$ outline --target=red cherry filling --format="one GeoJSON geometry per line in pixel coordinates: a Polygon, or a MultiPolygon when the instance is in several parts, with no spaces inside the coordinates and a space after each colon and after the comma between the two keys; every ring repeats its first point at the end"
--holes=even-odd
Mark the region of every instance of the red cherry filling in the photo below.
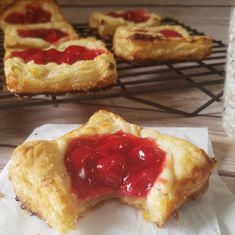
{"type": "Polygon", "coordinates": [[[60,30],[56,29],[47,29],[39,28],[41,29],[23,30],[18,30],[18,34],[20,37],[27,38],[27,37],[34,38],[39,38],[51,43],[54,43],[58,41],[62,38],[67,36],[68,34],[60,30]]]}
{"type": "Polygon", "coordinates": [[[124,180],[124,184],[122,186],[122,193],[125,195],[132,195],[142,197],[140,196],[146,195],[153,185],[156,178],[156,173],[155,175],[154,169],[143,169],[145,170],[140,170],[140,171],[133,174],[131,174],[124,180]]]}
{"type": "Polygon", "coordinates": [[[155,145],[153,140],[146,138],[142,138],[120,131],[110,135],[99,135],[91,137],[82,137],[72,140],[68,145],[64,159],[67,171],[71,177],[72,188],[71,191],[76,194],[78,198],[85,199],[95,196],[99,196],[109,192],[115,192],[119,195],[127,195],[141,197],[145,197],[153,185],[158,176],[162,170],[165,158],[165,153],[155,145]]]}
{"type": "Polygon", "coordinates": [[[114,11],[108,13],[107,15],[111,16],[115,18],[122,18],[126,20],[131,22],[138,23],[146,22],[150,17],[150,13],[149,15],[148,11],[142,9],[138,9],[136,10],[132,10],[124,12],[119,13],[114,11]]]}
{"type": "Polygon", "coordinates": [[[120,186],[123,180],[123,177],[126,175],[127,167],[126,161],[124,157],[120,154],[112,154],[114,155],[104,157],[98,160],[97,163],[97,172],[103,181],[105,185],[116,188],[116,187],[120,186]]]}
{"type": "Polygon", "coordinates": [[[90,161],[91,163],[94,159],[95,154],[93,149],[92,148],[88,146],[83,146],[83,145],[74,149],[71,153],[71,162],[73,162],[72,168],[73,166],[74,170],[78,170],[80,172],[81,169],[85,167],[86,169],[87,165],[91,166],[90,161]],[[84,156],[81,158],[77,158],[77,156],[84,156]]]}
{"type": "Polygon", "coordinates": [[[182,35],[179,33],[173,30],[161,30],[160,33],[166,37],[181,37],[182,39],[182,35]]]}
{"type": "Polygon", "coordinates": [[[124,151],[127,147],[128,149],[128,139],[124,137],[126,136],[112,135],[107,136],[101,143],[101,146],[105,147],[107,150],[107,146],[109,146],[109,148],[108,149],[114,152],[115,151],[124,151]]]}
{"type": "Polygon", "coordinates": [[[150,147],[142,145],[141,145],[134,147],[129,153],[130,160],[135,164],[137,165],[149,167],[153,166],[158,159],[156,159],[157,151],[154,149],[150,147]]]}
{"type": "Polygon", "coordinates": [[[50,22],[51,18],[51,13],[45,10],[38,6],[30,4],[29,4],[25,6],[25,13],[17,12],[13,12],[7,15],[4,20],[8,23],[11,24],[26,24],[39,23],[43,23],[50,22]]]}
{"type": "Polygon", "coordinates": [[[56,64],[61,64],[66,63],[71,65],[77,61],[84,60],[92,60],[96,58],[98,56],[104,53],[104,51],[100,49],[91,49],[81,46],[80,46],[73,45],[68,47],[63,51],[59,51],[54,48],[48,49],[49,50],[45,50],[38,48],[31,48],[20,51],[13,51],[10,56],[10,58],[15,57],[19,57],[23,59],[25,63],[32,61],[37,64],[47,64],[51,62],[58,63],[56,64]]]}

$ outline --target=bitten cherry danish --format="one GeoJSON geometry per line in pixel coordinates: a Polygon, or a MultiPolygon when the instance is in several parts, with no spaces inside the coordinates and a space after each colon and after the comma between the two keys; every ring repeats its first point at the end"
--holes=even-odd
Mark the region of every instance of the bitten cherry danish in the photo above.
{"type": "Polygon", "coordinates": [[[117,78],[116,63],[111,52],[108,51],[102,42],[92,38],[84,38],[86,39],[73,40],[61,43],[57,46],[52,46],[46,49],[36,48],[17,49],[7,50],[4,61],[4,69],[6,78],[6,82],[8,90],[14,93],[21,95],[50,94],[58,94],[76,91],[87,91],[93,89],[105,87],[115,82],[117,78]]]}
{"type": "Polygon", "coordinates": [[[146,10],[142,9],[136,9],[138,10],[134,10],[122,11],[123,10],[108,12],[110,13],[94,12],[90,17],[90,22],[89,20],[90,27],[96,29],[101,37],[105,38],[106,37],[112,37],[116,31],[117,27],[125,25],[136,25],[145,27],[146,26],[155,26],[160,24],[161,18],[158,14],[151,13],[146,10]]]}
{"type": "Polygon", "coordinates": [[[154,130],[140,127],[125,121],[120,117],[107,111],[101,110],[93,115],[86,124],[79,128],[74,130],[55,140],[49,141],[44,140],[27,142],[17,147],[13,152],[9,175],[17,197],[24,207],[44,220],[52,227],[63,233],[75,228],[78,218],[82,216],[99,202],[108,199],[117,198],[124,202],[141,210],[145,219],[156,223],[160,226],[164,224],[171,215],[187,200],[195,197],[206,190],[208,183],[208,179],[215,165],[215,160],[208,157],[205,152],[187,141],[177,138],[162,134],[154,130]]]}
{"type": "Polygon", "coordinates": [[[122,58],[127,61],[141,63],[151,61],[170,61],[199,60],[203,59],[211,54],[212,50],[213,41],[211,37],[207,36],[191,36],[183,27],[179,26],[165,25],[166,26],[148,27],[132,27],[124,26],[118,27],[115,34],[113,38],[113,47],[114,51],[117,56],[122,58]]]}

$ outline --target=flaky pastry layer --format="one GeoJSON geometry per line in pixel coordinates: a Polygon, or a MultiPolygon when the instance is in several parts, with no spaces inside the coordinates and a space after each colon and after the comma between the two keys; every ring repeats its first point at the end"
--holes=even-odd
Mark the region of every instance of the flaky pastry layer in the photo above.
{"type": "Polygon", "coordinates": [[[151,61],[173,61],[196,60],[200,60],[210,55],[212,50],[213,41],[211,37],[207,36],[190,36],[184,28],[180,26],[174,26],[166,25],[168,26],[148,27],[131,27],[123,26],[118,28],[113,38],[113,49],[116,55],[122,58],[127,61],[131,62],[135,62],[139,63],[151,61]],[[180,33],[183,37],[166,37],[158,32],[162,30],[172,30],[180,33]]]}
{"type": "Polygon", "coordinates": [[[11,25],[5,28],[4,35],[4,45],[5,49],[9,49],[14,48],[14,49],[27,48],[43,48],[50,47],[52,44],[57,45],[64,42],[71,40],[74,40],[79,38],[79,36],[75,31],[71,25],[65,21],[58,21],[60,22],[47,23],[43,24],[25,25],[11,25]],[[27,37],[23,37],[19,36],[18,31],[19,30],[33,30],[35,29],[56,29],[68,34],[67,36],[63,37],[55,43],[52,43],[39,38],[27,37]]]}
{"type": "MultiPolygon", "coordinates": [[[[6,8],[3,13],[0,17],[0,25],[3,30],[5,30],[6,27],[13,24],[11,24],[7,23],[4,19],[11,13],[18,12],[22,13],[25,11],[25,7],[27,4],[34,5],[42,7],[43,9],[51,13],[51,20],[50,22],[64,21],[65,20],[63,15],[59,7],[55,1],[51,0],[21,0],[19,1],[12,1],[13,3],[6,8]]],[[[19,25],[21,24],[17,24],[15,25],[19,25]]]]}
{"type": "Polygon", "coordinates": [[[12,161],[9,173],[9,177],[14,187],[15,193],[25,208],[26,208],[46,221],[49,225],[61,232],[65,232],[76,227],[77,219],[86,212],[98,202],[111,198],[118,197],[118,195],[110,194],[104,195],[99,198],[88,199],[83,201],[79,200],[70,192],[71,186],[70,178],[66,170],[64,163],[64,156],[67,147],[71,140],[78,137],[85,136],[90,136],[115,133],[121,130],[139,137],[145,137],[152,138],[157,146],[166,153],[166,160],[163,170],[150,190],[146,198],[124,197],[120,197],[121,200],[141,210],[145,219],[149,221],[155,222],[159,225],[164,224],[169,217],[180,207],[183,202],[195,196],[204,191],[207,187],[209,175],[212,173],[215,163],[215,159],[210,159],[203,150],[198,148],[189,142],[181,139],[162,134],[154,130],[140,127],[136,125],[128,123],[120,117],[108,111],[101,110],[93,115],[85,125],[72,131],[57,139],[52,141],[38,141],[26,142],[15,149],[12,156],[12,161]]]}
{"type": "Polygon", "coordinates": [[[105,52],[92,60],[82,61],[78,61],[70,65],[65,63],[61,64],[57,64],[53,62],[44,65],[42,64],[36,64],[32,61],[25,63],[20,57],[10,57],[12,50],[8,50],[5,56],[4,63],[4,68],[7,87],[10,92],[23,95],[44,94],[50,94],[63,93],[75,91],[87,91],[93,89],[105,87],[115,82],[117,78],[116,63],[111,52],[108,51],[103,43],[93,38],[87,38],[83,39],[75,40],[59,44],[57,47],[53,46],[50,48],[55,48],[62,51],[69,46],[72,45],[84,46],[90,49],[100,49],[105,52]]]}
{"type": "Polygon", "coordinates": [[[2,15],[5,9],[16,0],[1,0],[0,5],[0,14],[2,15]]]}
{"type": "MultiPolygon", "coordinates": [[[[108,37],[112,37],[116,31],[117,27],[126,25],[131,26],[136,25],[145,27],[146,26],[155,26],[160,24],[161,18],[159,15],[152,13],[151,12],[150,17],[146,22],[140,23],[136,23],[128,21],[122,18],[117,18],[113,17],[101,12],[95,12],[90,15],[89,23],[90,27],[96,29],[101,37],[105,38],[108,37]]],[[[118,13],[122,13],[124,11],[119,10],[118,13]]]]}

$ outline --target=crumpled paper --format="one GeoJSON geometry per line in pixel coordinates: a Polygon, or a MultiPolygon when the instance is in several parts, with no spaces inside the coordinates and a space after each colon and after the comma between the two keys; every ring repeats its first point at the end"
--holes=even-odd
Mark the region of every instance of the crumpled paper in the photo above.
{"type": "MultiPolygon", "coordinates": [[[[115,201],[109,201],[105,203],[99,208],[86,214],[83,219],[78,220],[77,229],[68,233],[68,235],[156,235],[231,235],[235,234],[235,198],[215,172],[210,178],[210,185],[208,191],[199,199],[185,203],[179,210],[179,219],[170,218],[168,222],[162,228],[158,228],[154,223],[148,223],[143,220],[141,213],[137,210],[119,202],[115,201]]],[[[15,199],[15,195],[12,186],[8,179],[8,174],[9,162],[0,175],[0,192],[4,194],[4,197],[0,198],[0,235],[57,235],[60,233],[49,227],[46,223],[35,216],[31,216],[30,213],[20,208],[20,204],[15,199]]],[[[203,149],[211,156],[213,155],[207,128],[155,128],[161,132],[182,138],[190,141],[194,144],[203,149]]],[[[54,125],[48,124],[40,127],[34,130],[27,140],[46,139],[53,139],[79,126],[80,125],[54,125]]]]}

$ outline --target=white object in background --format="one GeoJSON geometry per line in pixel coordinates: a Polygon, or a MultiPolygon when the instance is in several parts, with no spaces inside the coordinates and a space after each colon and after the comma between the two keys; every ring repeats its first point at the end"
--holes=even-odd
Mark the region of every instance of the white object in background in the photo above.
{"type": "Polygon", "coordinates": [[[224,108],[223,121],[223,125],[228,135],[235,141],[235,8],[233,8],[230,21],[229,34],[228,54],[227,55],[227,67],[225,84],[224,95],[224,108]]]}

